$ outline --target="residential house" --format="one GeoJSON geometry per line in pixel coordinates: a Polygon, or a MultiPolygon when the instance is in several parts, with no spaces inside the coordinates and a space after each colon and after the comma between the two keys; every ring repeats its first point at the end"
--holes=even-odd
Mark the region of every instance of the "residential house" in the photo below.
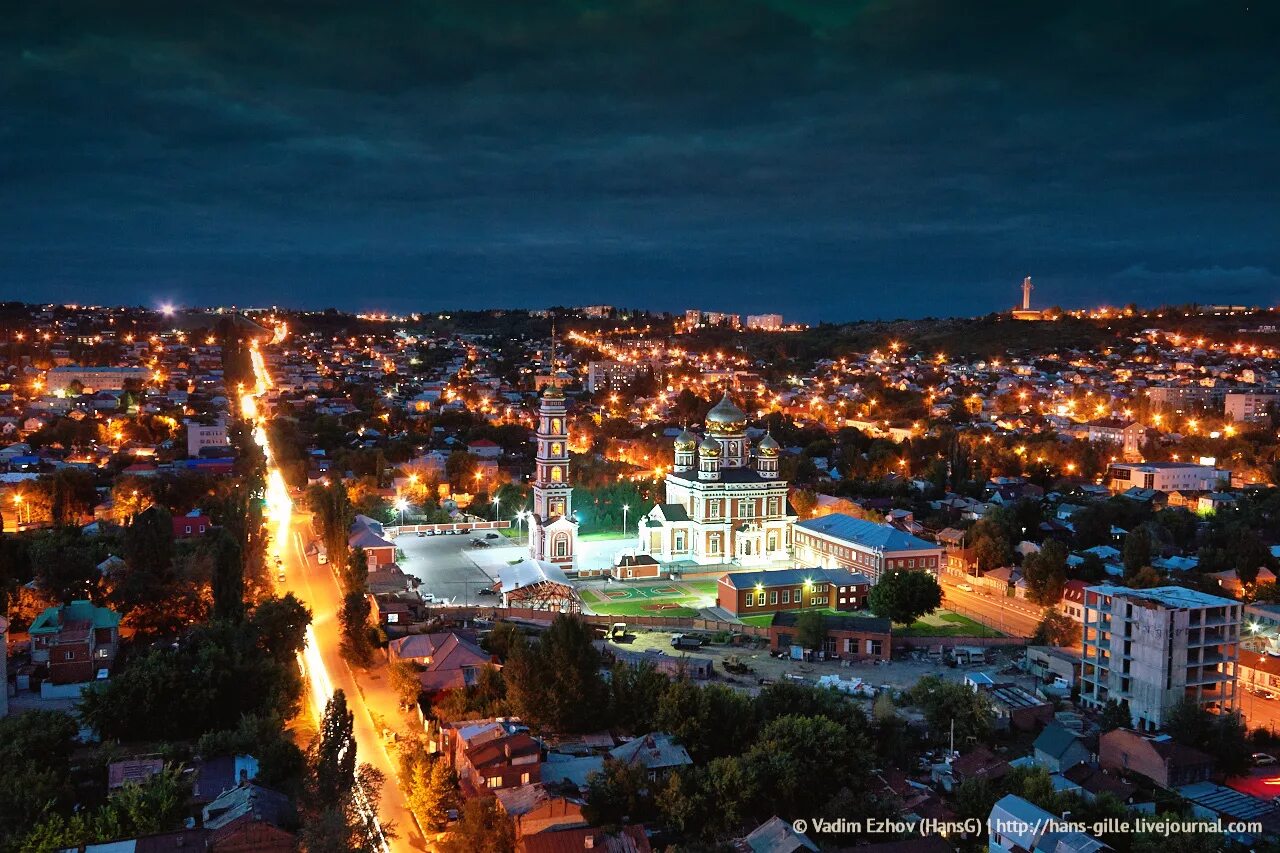
{"type": "Polygon", "coordinates": [[[1099,765],[1104,769],[1129,772],[1144,776],[1164,788],[1171,789],[1209,780],[1213,771],[1213,758],[1199,750],[1176,743],[1167,735],[1149,736],[1127,729],[1117,729],[1101,735],[1099,742],[1099,765]]]}
{"type": "Polygon", "coordinates": [[[1065,820],[1011,793],[1002,798],[994,805],[987,821],[989,853],[1091,853],[1111,848],[1084,833],[1068,831],[1065,820]]]}
{"type": "Polygon", "coordinates": [[[617,833],[608,833],[597,827],[584,827],[526,835],[517,842],[516,853],[573,853],[588,850],[598,853],[651,853],[652,848],[642,825],[636,824],[621,828],[617,833]]]}
{"type": "Polygon", "coordinates": [[[532,784],[541,781],[542,745],[530,736],[528,728],[512,717],[449,723],[442,728],[443,750],[449,757],[453,768],[465,790],[475,793],[532,784]]]}
{"type": "Polygon", "coordinates": [[[1037,763],[1045,767],[1052,773],[1063,772],[1093,758],[1093,751],[1084,737],[1055,722],[1050,722],[1036,739],[1033,745],[1035,759],[1037,763]]]}
{"type": "Polygon", "coordinates": [[[109,670],[115,658],[119,643],[120,615],[106,607],[97,606],[86,600],[77,600],[65,605],[46,608],[35,620],[29,629],[33,664],[48,663],[50,684],[57,685],[78,684],[94,680],[100,671],[109,670]]]}
{"type": "Polygon", "coordinates": [[[200,510],[196,509],[184,515],[172,518],[172,525],[174,539],[187,539],[202,536],[213,527],[211,519],[203,514],[200,510]]]}
{"type": "Polygon", "coordinates": [[[659,779],[675,769],[691,765],[692,761],[686,749],[674,740],[670,734],[662,733],[651,733],[622,744],[610,751],[610,757],[631,767],[643,767],[650,779],[659,779]]]}
{"type": "Polygon", "coordinates": [[[357,515],[351,525],[348,540],[349,547],[363,549],[371,570],[396,561],[394,543],[386,539],[382,523],[363,515],[357,515]]]}
{"type": "Polygon", "coordinates": [[[735,844],[736,853],[800,853],[805,850],[815,853],[819,850],[818,846],[805,835],[797,831],[793,823],[774,816],[759,826],[735,844]]]}
{"type": "Polygon", "coordinates": [[[202,814],[209,847],[217,853],[295,853],[298,841],[290,828],[296,824],[296,812],[290,799],[281,793],[250,782],[228,790],[204,807],[202,814]]]}
{"type": "Polygon", "coordinates": [[[583,813],[584,802],[580,799],[554,793],[543,783],[532,784],[501,789],[494,792],[500,808],[512,822],[517,839],[544,832],[550,832],[587,826],[583,813]]]}
{"type": "Polygon", "coordinates": [[[484,665],[501,666],[492,662],[492,657],[476,645],[454,633],[412,634],[392,641],[387,648],[391,660],[409,660],[423,669],[418,675],[424,692],[433,693],[448,689],[468,686],[476,683],[481,669],[484,665]]]}

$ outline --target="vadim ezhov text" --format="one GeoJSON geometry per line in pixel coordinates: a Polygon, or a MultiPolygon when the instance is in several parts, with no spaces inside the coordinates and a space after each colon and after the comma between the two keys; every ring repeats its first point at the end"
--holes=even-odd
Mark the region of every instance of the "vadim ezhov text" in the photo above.
{"type": "Polygon", "coordinates": [[[1029,834],[1077,832],[1092,835],[1151,833],[1166,836],[1180,833],[1243,834],[1260,835],[1263,830],[1261,822],[1225,822],[1221,820],[1165,820],[1139,816],[1132,819],[1107,818],[1099,821],[1089,822],[1054,819],[1030,822],[1013,819],[999,819],[989,822],[974,817],[961,821],[884,819],[874,818],[833,820],[817,818],[807,821],[799,820],[792,823],[799,832],[810,830],[817,834],[905,834],[954,836],[959,835],[975,836],[983,834],[1018,836],[1029,834]]]}

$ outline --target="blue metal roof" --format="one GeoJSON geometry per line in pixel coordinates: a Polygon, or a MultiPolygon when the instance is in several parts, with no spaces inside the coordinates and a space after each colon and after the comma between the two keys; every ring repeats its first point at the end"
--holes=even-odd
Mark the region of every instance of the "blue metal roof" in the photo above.
{"type": "Polygon", "coordinates": [[[799,522],[796,526],[806,530],[883,551],[911,551],[937,549],[938,546],[888,525],[864,520],[845,514],[836,513],[799,522]]]}

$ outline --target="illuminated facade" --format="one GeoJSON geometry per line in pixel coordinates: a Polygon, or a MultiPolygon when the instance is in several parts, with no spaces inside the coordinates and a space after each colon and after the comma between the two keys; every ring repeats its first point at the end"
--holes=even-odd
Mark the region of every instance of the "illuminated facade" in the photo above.
{"type": "Polygon", "coordinates": [[[746,415],[726,395],[706,416],[706,436],[699,445],[695,436],[685,430],[674,442],[674,466],[665,478],[666,502],[655,506],[639,520],[640,551],[664,562],[689,562],[701,565],[729,563],[762,565],[791,558],[791,528],[798,517],[787,503],[787,482],[779,478],[779,444],[767,434],[753,449],[746,435],[746,415]]]}
{"type": "Polygon", "coordinates": [[[551,563],[563,569],[574,569],[576,557],[577,525],[572,513],[572,487],[569,481],[569,460],[567,410],[564,393],[557,385],[548,386],[542,397],[536,431],[536,468],[533,486],[533,509],[530,521],[530,554],[533,559],[551,563]]]}

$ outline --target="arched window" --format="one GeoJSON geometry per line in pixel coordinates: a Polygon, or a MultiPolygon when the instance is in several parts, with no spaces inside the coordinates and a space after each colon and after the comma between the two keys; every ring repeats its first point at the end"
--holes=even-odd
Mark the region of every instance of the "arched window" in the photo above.
{"type": "Polygon", "coordinates": [[[557,434],[561,432],[561,421],[558,417],[551,420],[551,432],[557,434]]]}
{"type": "Polygon", "coordinates": [[[550,450],[552,456],[560,456],[563,452],[562,448],[562,444],[559,442],[553,442],[551,446],[551,452],[550,450]]]}
{"type": "Polygon", "coordinates": [[[554,555],[562,558],[568,556],[568,537],[564,534],[557,534],[553,543],[554,555]]]}
{"type": "Polygon", "coordinates": [[[562,470],[560,466],[553,466],[551,469],[551,481],[557,483],[562,482],[563,478],[562,470]]]}

